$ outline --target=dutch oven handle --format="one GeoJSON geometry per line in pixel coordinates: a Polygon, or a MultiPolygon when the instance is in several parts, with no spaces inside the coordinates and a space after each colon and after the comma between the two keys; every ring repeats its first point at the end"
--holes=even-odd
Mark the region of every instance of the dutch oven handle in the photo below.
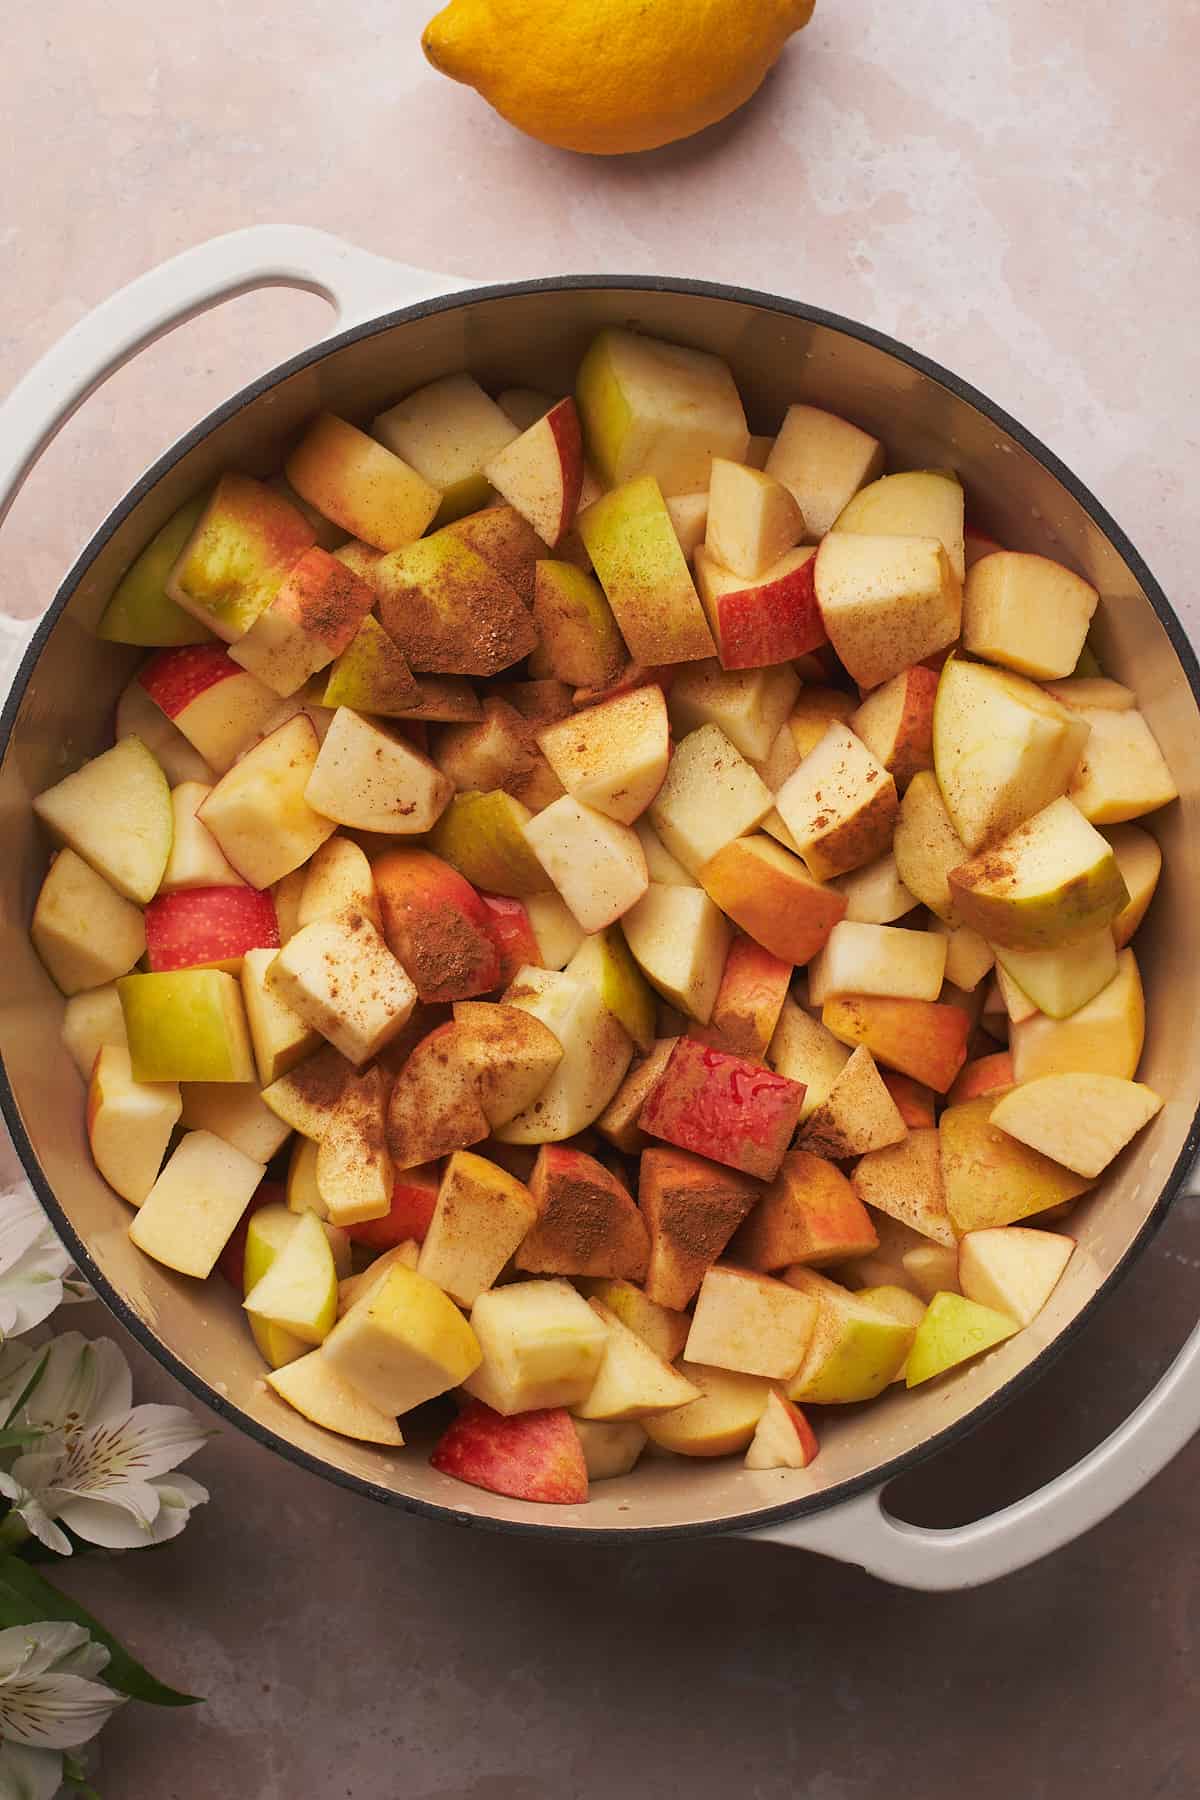
{"type": "MultiPolygon", "coordinates": [[[[813,1518],[743,1534],[752,1541],[778,1543],[837,1558],[898,1586],[929,1591],[955,1590],[981,1585],[1028,1566],[1081,1536],[1131,1499],[1184,1448],[1200,1428],[1200,1329],[1198,1325],[1156,1386],[1119,1428],[1074,1466],[1027,1497],[983,1519],[949,1530],[913,1526],[890,1516],[884,1504],[884,1488],[876,1488],[813,1518]]],[[[1196,1165],[1179,1197],[1200,1197],[1200,1167],[1196,1165]]]]}
{"type": "Polygon", "coordinates": [[[265,225],[237,231],[192,248],[139,277],[84,317],[29,370],[0,406],[0,523],[38,457],[85,400],[111,375],[140,350],[180,324],[223,301],[263,287],[284,286],[317,293],[335,308],[338,328],[469,284],[370,254],[320,230],[288,225],[265,225]]]}

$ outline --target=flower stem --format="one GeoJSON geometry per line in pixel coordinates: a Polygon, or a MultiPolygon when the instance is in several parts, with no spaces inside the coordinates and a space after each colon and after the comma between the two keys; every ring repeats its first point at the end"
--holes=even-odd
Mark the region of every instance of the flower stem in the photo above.
{"type": "Polygon", "coordinates": [[[11,1511],[0,1522],[0,1552],[14,1550],[27,1540],[30,1535],[28,1528],[17,1512],[11,1511]]]}

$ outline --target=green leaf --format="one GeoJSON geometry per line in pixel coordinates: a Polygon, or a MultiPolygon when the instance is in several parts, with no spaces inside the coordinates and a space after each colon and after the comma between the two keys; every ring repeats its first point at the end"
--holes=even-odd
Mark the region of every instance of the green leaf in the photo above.
{"type": "Polygon", "coordinates": [[[50,1351],[48,1347],[37,1363],[30,1378],[8,1414],[5,1424],[10,1425],[28,1401],[41,1379],[49,1359],[50,1351]]]}
{"type": "Polygon", "coordinates": [[[79,1624],[110,1651],[110,1660],[101,1677],[119,1691],[150,1704],[165,1706],[180,1706],[200,1703],[200,1697],[184,1694],[158,1681],[86,1610],[45,1581],[39,1573],[16,1555],[0,1556],[0,1628],[49,1620],[79,1624]]]}
{"type": "Polygon", "coordinates": [[[0,1451],[15,1448],[25,1448],[45,1435],[44,1429],[40,1427],[17,1428],[13,1427],[1,1427],[0,1432],[0,1451]]]}

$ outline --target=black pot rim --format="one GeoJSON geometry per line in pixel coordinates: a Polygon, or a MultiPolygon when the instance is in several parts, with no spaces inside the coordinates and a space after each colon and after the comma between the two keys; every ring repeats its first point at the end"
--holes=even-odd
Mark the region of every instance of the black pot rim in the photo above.
{"type": "MultiPolygon", "coordinates": [[[[1078,1334],[1128,1271],[1159,1228],[1200,1148],[1200,1101],[1185,1142],[1150,1215],[1119,1263],[1073,1320],[1020,1373],[964,1416],[897,1457],[829,1490],[737,1516],[664,1526],[580,1527],[504,1519],[431,1503],[348,1473],[307,1452],[239,1409],[172,1352],[100,1271],[49,1185],[27,1135],[3,1056],[0,1051],[0,1107],[30,1183],[81,1270],[119,1322],[195,1397],[250,1438],[312,1474],[389,1506],[453,1525],[512,1535],[600,1545],[751,1533],[813,1516],[887,1484],[970,1434],[1030,1387],[1078,1334]]],[[[284,380],[347,347],[411,321],[487,301],[524,295],[604,290],[689,295],[741,304],[830,328],[888,354],[932,380],[991,420],[1057,479],[1109,540],[1138,580],[1166,633],[1199,709],[1200,665],[1180,621],[1148,566],[1114,519],[1080,479],[1036,437],[980,391],[928,357],[884,333],[837,313],[752,289],[684,278],[607,275],[567,275],[465,289],[373,317],[323,340],[267,372],[216,408],[162,455],[108,515],[71,567],[31,639],[0,716],[0,762],[7,752],[20,704],[44,644],[100,549],[159,480],[211,432],[284,380]]]]}

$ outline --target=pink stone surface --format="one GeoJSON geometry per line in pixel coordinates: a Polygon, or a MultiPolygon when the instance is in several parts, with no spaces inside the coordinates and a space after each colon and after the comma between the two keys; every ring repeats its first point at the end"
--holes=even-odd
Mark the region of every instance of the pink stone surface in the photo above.
{"type": "MultiPolygon", "coordinates": [[[[751,107],[693,142],[633,160],[584,160],[532,144],[424,64],[417,41],[427,7],[400,0],[331,5],[62,0],[6,10],[0,263],[0,390],[114,288],[184,247],[239,226],[276,220],[315,225],[382,254],[474,280],[591,270],[692,275],[761,287],[842,311],[899,336],[972,380],[1051,444],[1112,508],[1193,627],[1200,278],[1197,0],[1112,11],[1078,0],[918,0],[906,7],[826,0],[751,107]]],[[[79,1566],[71,1585],[166,1675],[212,1697],[186,1716],[129,1708],[104,1736],[104,1800],[528,1800],[733,1793],[852,1800],[895,1792],[907,1764],[927,1800],[958,1793],[967,1766],[975,1799],[1194,1795],[1200,1782],[1193,1673],[1200,1631],[1194,1448],[1123,1514],[1051,1564],[977,1595],[935,1602],[890,1593],[833,1564],[732,1543],[589,1552],[457,1533],[384,1511],[295,1472],[228,1433],[192,1466],[215,1494],[184,1540],[150,1557],[79,1566]]],[[[86,536],[145,465],[209,406],[324,327],[318,299],[275,293],[240,299],[155,347],[93,399],[45,458],[0,536],[0,609],[37,613],[86,536]]],[[[1183,1203],[1136,1273],[1048,1379],[924,1481],[913,1515],[950,1519],[1010,1498],[1094,1443],[1133,1405],[1194,1319],[1200,1215],[1183,1203]]],[[[139,1356],[142,1394],[168,1398],[173,1384],[139,1356]]]]}

